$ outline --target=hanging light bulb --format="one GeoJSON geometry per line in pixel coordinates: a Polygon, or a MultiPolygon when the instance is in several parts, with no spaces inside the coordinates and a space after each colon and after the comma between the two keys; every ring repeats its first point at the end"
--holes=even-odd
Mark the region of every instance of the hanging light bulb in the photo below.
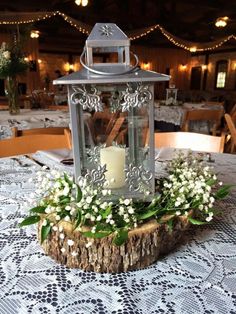
{"type": "Polygon", "coordinates": [[[82,0],[82,6],[87,6],[88,4],[88,0],[82,0]]]}
{"type": "Polygon", "coordinates": [[[40,33],[38,30],[32,30],[30,34],[30,37],[33,38],[38,38],[40,33]]]}
{"type": "Polygon", "coordinates": [[[84,7],[88,5],[88,0],[75,0],[75,4],[79,6],[80,5],[84,6],[84,7]]]}

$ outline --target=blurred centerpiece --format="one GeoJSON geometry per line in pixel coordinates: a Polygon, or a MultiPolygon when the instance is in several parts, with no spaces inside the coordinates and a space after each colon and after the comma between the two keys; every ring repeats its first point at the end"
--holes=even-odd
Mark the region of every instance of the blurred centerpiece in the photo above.
{"type": "Polygon", "coordinates": [[[141,70],[138,66],[138,58],[134,54],[135,65],[130,64],[130,39],[114,24],[107,24],[97,23],[90,34],[80,60],[83,66],[82,70],[60,78],[54,81],[54,84],[68,85],[68,95],[70,110],[75,172],[76,180],[83,175],[90,183],[91,187],[104,186],[113,192],[106,197],[113,200],[122,197],[139,200],[153,197],[154,191],[154,117],[153,113],[154,93],[154,82],[169,80],[169,76],[149,71],[141,70]],[[103,61],[110,58],[109,62],[94,63],[99,58],[103,61]]]}
{"type": "Polygon", "coordinates": [[[0,51],[0,78],[5,79],[5,92],[8,99],[9,109],[10,114],[19,114],[20,110],[18,95],[18,88],[17,75],[22,74],[26,71],[28,67],[28,63],[24,59],[23,54],[18,43],[15,43],[8,47],[6,43],[3,41],[0,51]]]}

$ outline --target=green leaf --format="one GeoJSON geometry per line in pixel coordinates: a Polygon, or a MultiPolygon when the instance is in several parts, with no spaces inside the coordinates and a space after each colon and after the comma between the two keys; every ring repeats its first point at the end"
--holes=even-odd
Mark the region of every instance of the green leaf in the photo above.
{"type": "Polygon", "coordinates": [[[229,193],[231,188],[235,186],[236,185],[226,185],[222,187],[215,193],[215,198],[218,199],[222,199],[226,197],[229,193]]]}
{"type": "Polygon", "coordinates": [[[79,202],[80,202],[80,201],[82,198],[82,192],[79,186],[77,184],[77,190],[76,201],[79,202]]]}
{"type": "Polygon", "coordinates": [[[168,227],[168,231],[172,232],[173,228],[173,224],[174,220],[173,218],[171,219],[169,219],[166,223],[168,227]]]}
{"type": "Polygon", "coordinates": [[[188,217],[188,221],[192,223],[194,225],[203,225],[208,223],[206,222],[201,221],[191,218],[192,217],[188,217]]]}
{"type": "Polygon", "coordinates": [[[64,177],[65,181],[69,184],[70,188],[73,184],[73,182],[71,181],[66,173],[64,173],[64,177]]]}
{"type": "Polygon", "coordinates": [[[51,231],[51,228],[50,223],[47,219],[47,224],[46,226],[42,226],[41,229],[41,244],[44,242],[48,235],[51,231]]]}
{"type": "Polygon", "coordinates": [[[80,225],[82,216],[80,211],[79,210],[76,216],[76,220],[75,229],[80,225]]]}
{"type": "Polygon", "coordinates": [[[101,212],[101,215],[104,220],[111,212],[112,206],[108,206],[104,212],[101,212]]]}
{"type": "Polygon", "coordinates": [[[25,219],[20,223],[19,224],[20,227],[28,225],[34,224],[40,221],[40,216],[36,215],[28,217],[25,219]]]}
{"type": "Polygon", "coordinates": [[[47,206],[38,206],[33,208],[32,209],[31,207],[30,212],[39,213],[45,214],[45,208],[46,210],[47,206]]]}
{"type": "Polygon", "coordinates": [[[70,198],[68,197],[64,197],[60,199],[59,204],[65,204],[70,203],[70,198]]]}
{"type": "Polygon", "coordinates": [[[207,185],[212,186],[218,181],[214,179],[209,179],[206,183],[207,185]]]}
{"type": "Polygon", "coordinates": [[[106,231],[93,233],[89,231],[87,232],[82,232],[82,233],[85,237],[94,238],[102,238],[106,237],[112,233],[112,231],[106,231]]]}
{"type": "Polygon", "coordinates": [[[128,236],[128,230],[126,229],[120,229],[116,235],[113,239],[113,243],[118,246],[122,245],[127,240],[128,236]]]}
{"type": "Polygon", "coordinates": [[[140,213],[137,217],[138,220],[144,220],[153,216],[158,212],[158,209],[154,208],[156,209],[146,211],[142,213],[140,213]]]}

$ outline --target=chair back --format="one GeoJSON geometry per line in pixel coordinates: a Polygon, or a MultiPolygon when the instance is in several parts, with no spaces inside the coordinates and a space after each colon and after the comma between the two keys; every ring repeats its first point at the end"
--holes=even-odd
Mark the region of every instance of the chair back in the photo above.
{"type": "Polygon", "coordinates": [[[26,136],[30,135],[43,134],[59,134],[63,135],[64,134],[64,130],[67,129],[68,131],[68,128],[62,127],[58,127],[40,128],[29,129],[19,130],[17,127],[13,127],[12,130],[12,137],[26,136]]]}
{"type": "Polygon", "coordinates": [[[211,106],[219,106],[219,105],[223,107],[224,107],[225,102],[223,100],[222,102],[216,101],[203,101],[204,104],[211,106]]]}
{"type": "Polygon", "coordinates": [[[231,137],[231,147],[230,151],[232,154],[235,150],[236,146],[236,130],[235,123],[234,123],[232,118],[229,114],[225,114],[224,116],[230,133],[231,137]]]}
{"type": "Polygon", "coordinates": [[[155,148],[169,147],[181,149],[190,149],[196,151],[214,152],[218,152],[222,153],[224,149],[224,144],[225,136],[223,135],[219,137],[217,136],[208,135],[189,132],[165,132],[161,133],[155,133],[155,148]]]}
{"type": "MultiPolygon", "coordinates": [[[[113,141],[116,141],[116,139],[119,135],[121,127],[125,120],[125,117],[123,116],[121,117],[119,117],[116,121],[112,129],[108,135],[106,141],[106,145],[109,146],[111,145],[113,141]]],[[[121,137],[122,139],[122,136],[121,137]]]]}
{"type": "Polygon", "coordinates": [[[213,122],[213,126],[212,133],[214,135],[216,135],[216,131],[219,126],[220,126],[221,122],[221,118],[223,117],[224,111],[223,106],[222,108],[214,110],[202,109],[198,109],[186,110],[184,120],[182,126],[182,131],[184,131],[188,132],[189,130],[189,122],[192,121],[206,121],[213,122]]]}
{"type": "Polygon", "coordinates": [[[68,136],[65,134],[61,134],[57,135],[53,134],[32,134],[34,135],[23,136],[0,140],[0,157],[5,157],[18,155],[34,153],[39,150],[44,150],[59,149],[66,148],[70,149],[71,146],[68,140],[68,136]]]}

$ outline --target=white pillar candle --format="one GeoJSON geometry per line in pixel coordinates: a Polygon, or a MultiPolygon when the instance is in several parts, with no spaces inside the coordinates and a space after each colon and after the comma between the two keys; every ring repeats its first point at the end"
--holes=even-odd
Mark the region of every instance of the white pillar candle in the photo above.
{"type": "Polygon", "coordinates": [[[102,148],[100,151],[100,159],[101,165],[106,165],[107,172],[106,170],[105,175],[105,177],[108,182],[108,186],[107,187],[112,189],[115,188],[120,188],[124,186],[125,184],[125,148],[122,148],[114,146],[109,146],[111,147],[102,148]]]}

